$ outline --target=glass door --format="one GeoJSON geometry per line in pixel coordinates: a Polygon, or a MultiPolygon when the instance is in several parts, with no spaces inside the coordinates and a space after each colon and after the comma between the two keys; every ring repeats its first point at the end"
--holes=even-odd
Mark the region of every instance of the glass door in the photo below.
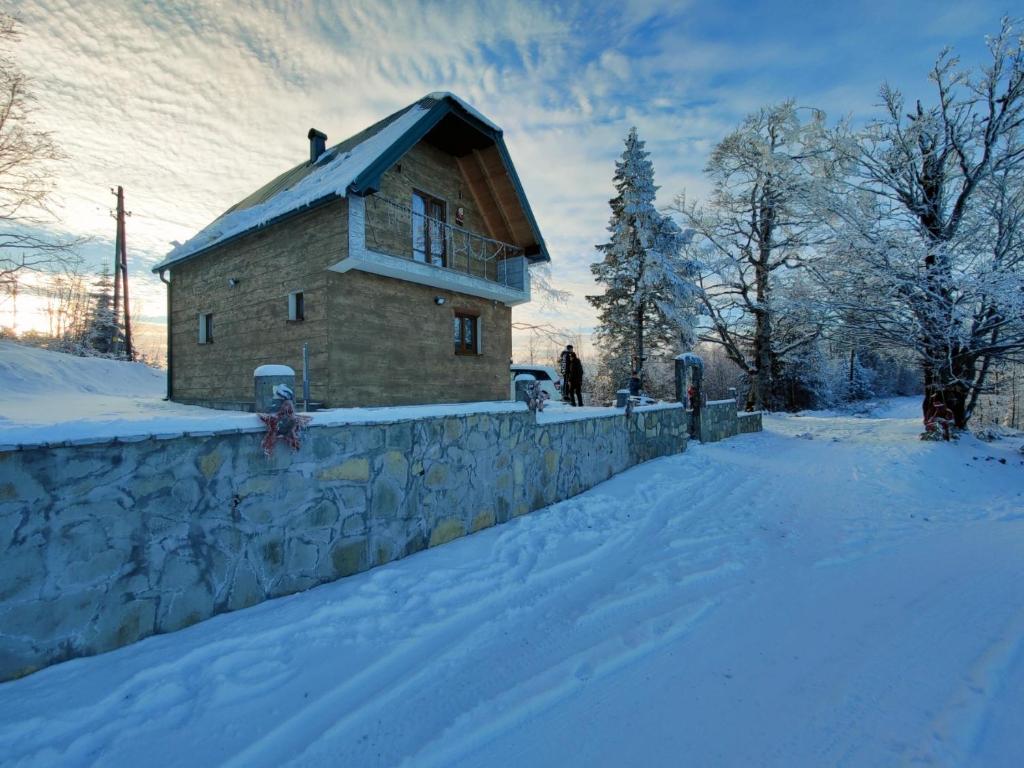
{"type": "Polygon", "coordinates": [[[413,259],[422,262],[428,262],[437,266],[446,266],[446,205],[444,201],[414,190],[412,202],[412,221],[413,259]]]}

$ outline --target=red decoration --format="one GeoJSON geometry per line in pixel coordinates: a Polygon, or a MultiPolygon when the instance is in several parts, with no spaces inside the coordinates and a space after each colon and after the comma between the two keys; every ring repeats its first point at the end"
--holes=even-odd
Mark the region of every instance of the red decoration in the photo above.
{"type": "Polygon", "coordinates": [[[301,433],[311,420],[310,416],[303,414],[296,414],[292,400],[284,399],[276,412],[268,414],[259,414],[259,418],[268,428],[261,445],[266,456],[270,458],[274,450],[278,437],[294,451],[298,451],[301,445],[301,433]]]}

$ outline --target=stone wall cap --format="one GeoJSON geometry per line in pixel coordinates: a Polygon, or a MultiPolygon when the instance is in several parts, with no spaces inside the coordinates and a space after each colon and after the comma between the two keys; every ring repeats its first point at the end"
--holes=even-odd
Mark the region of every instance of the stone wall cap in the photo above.
{"type": "Polygon", "coordinates": [[[292,368],[286,365],[272,364],[265,364],[256,368],[253,373],[253,377],[280,376],[294,376],[295,372],[292,368]]]}
{"type": "MultiPolygon", "coordinates": [[[[537,424],[542,425],[578,421],[592,420],[616,417],[621,418],[624,412],[623,408],[592,406],[556,408],[549,408],[537,414],[537,424]]],[[[642,406],[638,406],[633,409],[633,413],[643,413],[667,410],[683,410],[683,404],[676,402],[666,402],[642,406]]]]}

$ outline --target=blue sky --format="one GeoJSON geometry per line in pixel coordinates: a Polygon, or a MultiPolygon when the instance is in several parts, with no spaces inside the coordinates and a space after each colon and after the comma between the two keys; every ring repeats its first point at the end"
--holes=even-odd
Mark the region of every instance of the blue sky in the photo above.
{"type": "Polygon", "coordinates": [[[52,132],[70,157],[58,170],[58,209],[64,230],[97,238],[88,254],[105,258],[112,250],[109,187],[123,184],[132,216],[127,237],[139,298],[151,319],[163,317],[163,289],[147,269],[167,251],[170,240],[185,240],[239,199],[306,156],[306,130],[315,125],[336,142],[432,90],[453,90],[501,126],[552,255],[552,282],[574,294],[564,306],[546,308],[536,303],[516,310],[516,320],[550,323],[586,334],[594,318],[583,296],[595,290],[588,267],[605,233],[614,161],[630,126],[635,124],[651,150],[662,204],[683,190],[698,198],[705,190],[700,172],[713,145],[749,111],[788,97],[836,116],[868,117],[883,79],[901,87],[909,98],[929,97],[927,73],[940,49],[951,44],[968,64],[984,59],[984,35],[996,32],[1006,4],[982,2],[662,2],[658,0],[564,3],[495,1],[491,2],[257,2],[22,0],[15,6],[25,36],[14,54],[36,83],[38,124],[52,132]]]}

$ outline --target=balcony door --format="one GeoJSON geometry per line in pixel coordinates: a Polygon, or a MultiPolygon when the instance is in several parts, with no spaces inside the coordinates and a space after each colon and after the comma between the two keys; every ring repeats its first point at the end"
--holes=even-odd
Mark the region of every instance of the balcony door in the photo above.
{"type": "Polygon", "coordinates": [[[412,197],[413,260],[441,266],[446,266],[446,233],[444,224],[446,220],[446,205],[444,201],[415,190],[412,197]]]}

